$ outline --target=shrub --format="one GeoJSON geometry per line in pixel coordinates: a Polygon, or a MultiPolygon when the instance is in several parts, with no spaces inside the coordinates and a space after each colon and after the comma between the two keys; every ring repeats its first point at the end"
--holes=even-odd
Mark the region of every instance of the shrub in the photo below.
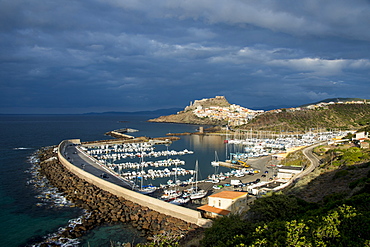
{"type": "Polygon", "coordinates": [[[339,170],[341,171],[337,171],[333,177],[333,180],[344,177],[349,174],[349,171],[347,170],[339,170]]]}

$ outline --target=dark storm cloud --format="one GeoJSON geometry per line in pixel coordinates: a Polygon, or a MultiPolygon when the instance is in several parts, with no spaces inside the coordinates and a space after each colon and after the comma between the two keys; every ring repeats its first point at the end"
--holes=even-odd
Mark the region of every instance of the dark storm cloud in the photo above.
{"type": "Polygon", "coordinates": [[[332,97],[357,97],[368,98],[370,58],[369,40],[370,4],[365,1],[331,1],[290,1],[190,0],[186,1],[160,0],[156,1],[134,0],[45,1],[3,0],[0,4],[0,84],[1,98],[0,113],[58,113],[100,111],[131,111],[175,107],[183,107],[193,100],[218,95],[225,95],[230,102],[249,107],[261,107],[269,105],[298,105],[332,97]]]}

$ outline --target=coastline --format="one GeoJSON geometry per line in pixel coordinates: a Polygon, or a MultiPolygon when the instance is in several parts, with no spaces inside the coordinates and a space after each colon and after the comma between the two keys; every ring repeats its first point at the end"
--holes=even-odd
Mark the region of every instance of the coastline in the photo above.
{"type": "Polygon", "coordinates": [[[54,244],[63,243],[64,239],[76,239],[81,237],[96,227],[106,223],[113,224],[121,222],[130,224],[140,232],[140,236],[150,242],[154,240],[156,235],[165,233],[172,239],[180,239],[183,243],[204,231],[202,228],[194,224],[188,223],[168,215],[162,214],[148,208],[116,196],[93,185],[81,179],[69,171],[57,160],[52,148],[47,149],[43,149],[39,154],[41,173],[47,177],[51,184],[64,193],[66,198],[71,201],[78,207],[82,208],[87,211],[86,217],[82,217],[79,224],[77,224],[73,227],[67,227],[62,231],[57,234],[58,235],[46,240],[43,244],[54,244]]]}

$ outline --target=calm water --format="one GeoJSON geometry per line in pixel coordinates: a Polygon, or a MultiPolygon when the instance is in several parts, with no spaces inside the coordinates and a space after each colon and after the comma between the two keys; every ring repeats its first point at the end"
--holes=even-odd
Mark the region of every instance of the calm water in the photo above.
{"type": "MultiPolygon", "coordinates": [[[[39,207],[40,199],[36,198],[41,193],[28,183],[32,175],[28,172],[31,167],[30,157],[40,147],[55,145],[65,139],[78,138],[85,141],[112,139],[104,135],[107,131],[127,127],[136,129],[140,131],[132,134],[136,136],[163,137],[167,133],[194,132],[199,126],[192,125],[157,123],[149,123],[145,121],[154,116],[95,116],[73,115],[15,115],[13,116],[0,116],[0,129],[1,133],[0,144],[1,153],[0,158],[0,230],[0,246],[25,246],[39,241],[48,234],[56,232],[58,228],[66,225],[70,219],[75,218],[81,215],[81,210],[67,207],[61,208],[51,208],[47,205],[39,207]]],[[[183,136],[180,140],[172,143],[169,149],[180,150],[186,149],[194,151],[193,154],[180,157],[187,162],[184,168],[194,169],[195,161],[199,159],[200,178],[205,178],[214,171],[210,163],[214,158],[215,150],[221,160],[225,160],[225,148],[222,137],[216,136],[183,136]]],[[[109,246],[110,241],[131,242],[136,238],[136,232],[128,225],[117,225],[97,228],[82,239],[81,246],[109,246]]]]}

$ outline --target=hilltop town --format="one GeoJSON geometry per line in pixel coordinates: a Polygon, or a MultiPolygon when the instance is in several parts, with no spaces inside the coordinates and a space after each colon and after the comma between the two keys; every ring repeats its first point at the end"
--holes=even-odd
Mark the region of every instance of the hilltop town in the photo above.
{"type": "Polygon", "coordinates": [[[266,114],[276,114],[284,112],[296,112],[314,110],[320,110],[329,109],[330,106],[337,105],[370,105],[370,100],[362,100],[362,99],[324,102],[324,101],[299,107],[278,109],[268,111],[260,110],[254,110],[246,108],[236,104],[230,104],[224,96],[217,96],[214,98],[206,98],[192,102],[191,101],[189,106],[186,106],[184,110],[168,116],[162,116],[158,118],[149,120],[153,122],[169,122],[180,123],[199,124],[228,125],[233,127],[246,125],[256,118],[266,114]]]}

